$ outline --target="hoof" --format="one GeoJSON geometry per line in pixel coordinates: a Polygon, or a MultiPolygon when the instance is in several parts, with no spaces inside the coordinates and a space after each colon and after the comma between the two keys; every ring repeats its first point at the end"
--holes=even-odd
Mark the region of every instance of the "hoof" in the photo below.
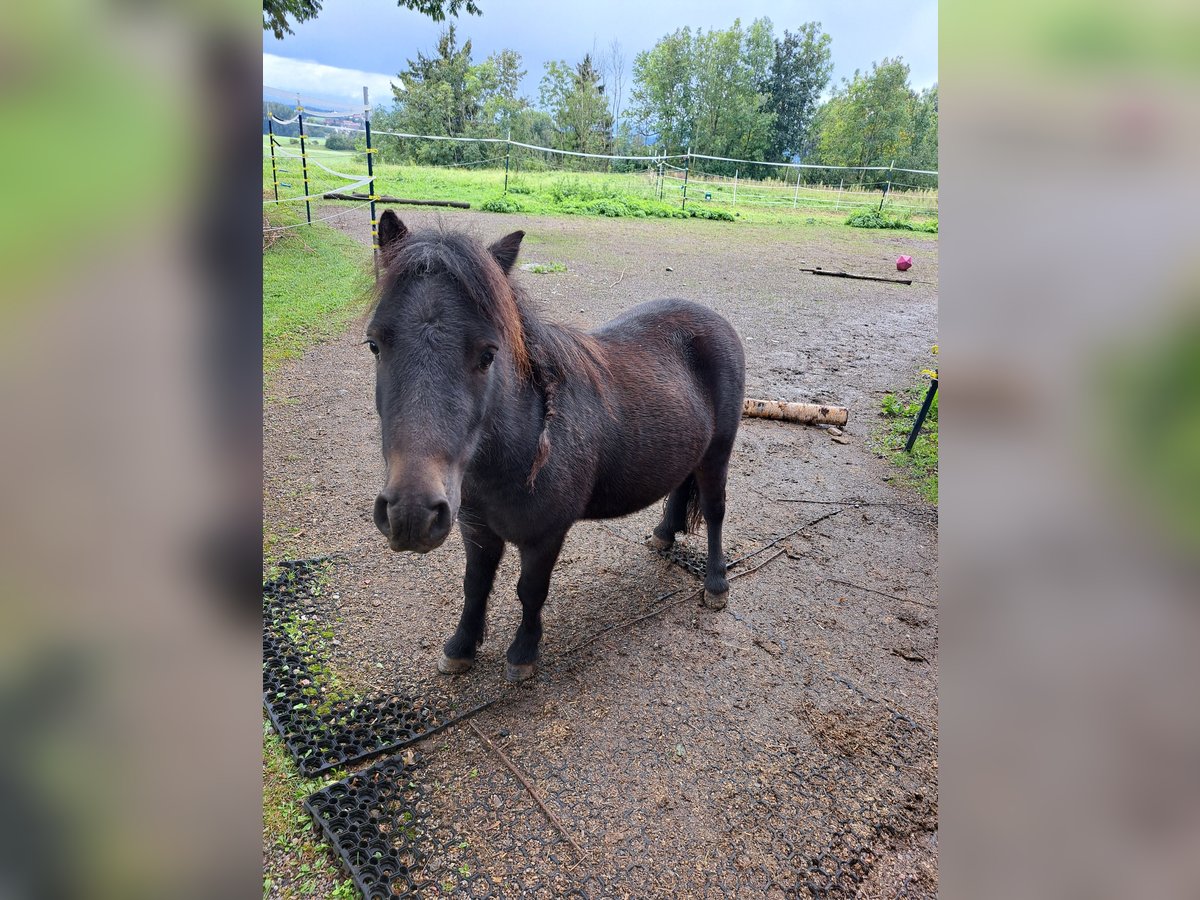
{"type": "Polygon", "coordinates": [[[709,609],[720,610],[726,608],[728,597],[728,589],[720,593],[714,593],[707,590],[704,591],[704,606],[709,609]]]}
{"type": "Polygon", "coordinates": [[[665,551],[670,549],[674,544],[674,538],[669,539],[664,539],[652,534],[647,540],[647,546],[656,551],[665,551]]]}
{"type": "Polygon", "coordinates": [[[466,672],[472,668],[475,661],[472,659],[452,659],[448,657],[443,653],[437,664],[438,671],[442,674],[460,674],[466,672]]]}
{"type": "Polygon", "coordinates": [[[506,678],[508,682],[513,683],[521,682],[532,678],[536,672],[536,664],[532,664],[515,665],[511,663],[506,663],[506,678]]]}

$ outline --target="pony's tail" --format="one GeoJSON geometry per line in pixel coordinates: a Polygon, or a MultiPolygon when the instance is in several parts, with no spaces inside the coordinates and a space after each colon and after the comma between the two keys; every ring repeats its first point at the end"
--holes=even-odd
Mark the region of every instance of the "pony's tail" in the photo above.
{"type": "Polygon", "coordinates": [[[681,487],[686,493],[687,500],[685,521],[687,533],[695,533],[703,521],[698,484],[694,473],[689,475],[681,487]]]}

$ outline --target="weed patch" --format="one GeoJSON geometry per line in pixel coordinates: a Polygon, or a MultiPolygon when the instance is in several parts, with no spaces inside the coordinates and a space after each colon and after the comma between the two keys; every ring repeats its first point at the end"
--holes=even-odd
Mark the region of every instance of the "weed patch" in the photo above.
{"type": "Polygon", "coordinates": [[[916,488],[925,499],[934,504],[938,503],[938,395],[935,396],[927,417],[911,453],[905,452],[904,446],[923,401],[928,385],[902,392],[886,394],[881,404],[881,416],[887,421],[877,439],[877,449],[903,470],[905,482],[916,488]]]}
{"type": "Polygon", "coordinates": [[[892,216],[875,209],[863,209],[853,213],[844,221],[847,225],[860,228],[905,230],[938,234],[938,219],[914,222],[910,218],[892,216]]]}

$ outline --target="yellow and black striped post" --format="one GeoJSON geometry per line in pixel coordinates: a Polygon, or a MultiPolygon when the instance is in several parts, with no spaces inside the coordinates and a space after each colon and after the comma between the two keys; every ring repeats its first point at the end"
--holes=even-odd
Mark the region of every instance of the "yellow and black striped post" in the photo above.
{"type": "Polygon", "coordinates": [[[376,206],[375,202],[378,195],[373,177],[373,160],[374,150],[371,143],[371,133],[369,95],[367,86],[363,86],[366,151],[368,175],[371,179],[368,183],[368,195],[370,199],[370,215],[373,255],[376,276],[378,276],[378,259],[379,251],[376,206]]]}
{"type": "MultiPolygon", "coordinates": [[[[304,130],[303,109],[299,97],[297,99],[297,108],[299,128],[299,134],[301,153],[304,196],[307,198],[309,194],[309,185],[307,173],[305,135],[304,130]]],[[[311,224],[311,210],[310,201],[306,198],[306,213],[308,224],[311,224]]]]}
{"type": "Polygon", "coordinates": [[[274,197],[275,201],[278,202],[278,177],[276,167],[275,147],[276,141],[273,133],[272,114],[268,109],[267,118],[272,174],[274,197]]]}

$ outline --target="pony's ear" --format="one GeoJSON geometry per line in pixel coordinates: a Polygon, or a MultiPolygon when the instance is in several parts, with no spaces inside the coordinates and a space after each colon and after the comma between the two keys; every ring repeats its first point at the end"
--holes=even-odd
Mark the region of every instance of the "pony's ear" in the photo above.
{"type": "Polygon", "coordinates": [[[410,233],[394,211],[389,209],[384,212],[378,221],[378,238],[380,250],[385,250],[403,240],[410,233]]]}
{"type": "Polygon", "coordinates": [[[507,275],[510,272],[517,258],[522,240],[525,235],[523,231],[518,230],[498,240],[489,246],[489,251],[507,275]]]}

